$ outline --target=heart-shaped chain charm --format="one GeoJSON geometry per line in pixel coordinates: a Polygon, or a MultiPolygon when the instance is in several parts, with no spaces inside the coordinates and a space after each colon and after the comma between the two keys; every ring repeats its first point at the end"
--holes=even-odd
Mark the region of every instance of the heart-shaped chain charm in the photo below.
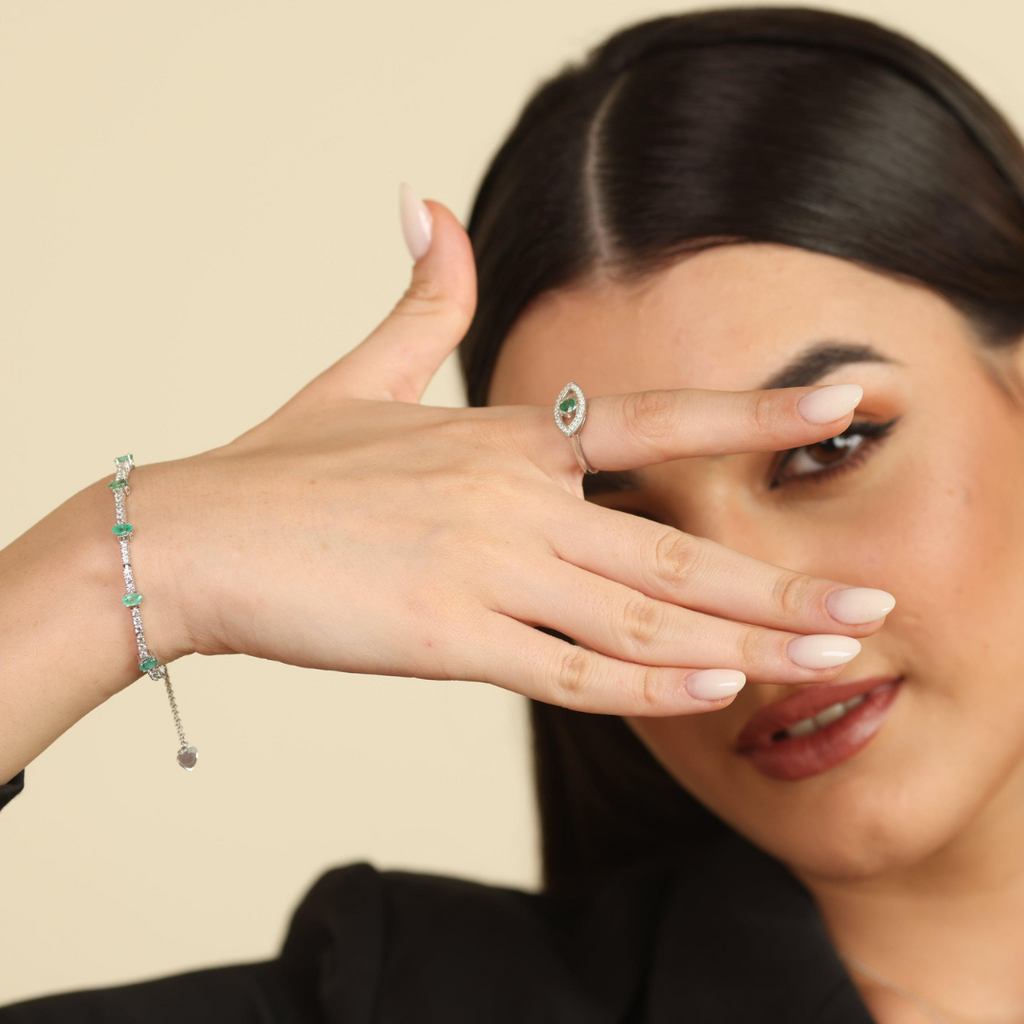
{"type": "Polygon", "coordinates": [[[197,763],[197,750],[194,746],[190,746],[178,752],[177,759],[179,764],[184,768],[191,771],[197,763]]]}

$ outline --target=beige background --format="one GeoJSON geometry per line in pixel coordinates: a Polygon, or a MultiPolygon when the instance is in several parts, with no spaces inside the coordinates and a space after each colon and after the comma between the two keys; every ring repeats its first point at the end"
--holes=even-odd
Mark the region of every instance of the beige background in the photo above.
{"type": "MultiPolygon", "coordinates": [[[[519,0],[514,4],[415,0],[378,4],[195,0],[62,3],[0,0],[0,315],[1,547],[131,450],[139,464],[180,457],[224,443],[266,416],[373,328],[406,286],[409,264],[397,223],[397,185],[402,178],[464,219],[483,168],[534,84],[614,29],[644,17],[689,8],[605,0],[519,0]]],[[[188,735],[202,753],[197,771],[186,775],[173,761],[173,725],[163,688],[140,681],[78,724],[27,768],[25,791],[0,815],[0,1001],[276,955],[292,908],[320,872],[353,859],[534,888],[538,870],[524,703],[517,695],[477,683],[362,677],[315,671],[255,659],[192,657],[179,662],[174,681],[188,735]]],[[[822,5],[877,18],[931,46],[971,77],[1019,125],[1024,123],[1024,77],[1019,70],[1023,20],[1016,2],[888,1],[822,5]]],[[[428,404],[465,404],[453,356],[426,392],[428,404]]]]}

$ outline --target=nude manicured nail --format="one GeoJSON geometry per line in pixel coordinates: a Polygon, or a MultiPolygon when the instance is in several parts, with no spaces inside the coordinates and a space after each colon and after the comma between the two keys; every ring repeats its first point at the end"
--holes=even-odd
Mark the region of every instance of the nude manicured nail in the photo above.
{"type": "Polygon", "coordinates": [[[872,588],[852,587],[834,591],[827,596],[826,605],[831,615],[839,621],[848,624],[860,624],[870,622],[880,618],[889,613],[896,603],[895,597],[884,590],[872,588]]]}
{"type": "Polygon", "coordinates": [[[401,182],[399,192],[399,210],[403,237],[413,259],[418,261],[429,249],[431,244],[433,220],[429,210],[408,184],[401,182]]]}
{"type": "Polygon", "coordinates": [[[727,669],[706,669],[693,672],[685,677],[684,684],[691,696],[703,700],[716,700],[731,696],[740,690],[745,685],[746,677],[742,671],[727,669]]]}
{"type": "Polygon", "coordinates": [[[847,662],[859,653],[861,646],[860,642],[855,638],[837,634],[812,634],[797,637],[788,644],[787,652],[792,661],[798,665],[809,668],[826,668],[847,662]]]}
{"type": "Polygon", "coordinates": [[[804,395],[797,404],[798,411],[808,421],[815,424],[827,423],[846,415],[858,405],[863,396],[863,387],[855,384],[837,384],[823,387],[804,395]]]}

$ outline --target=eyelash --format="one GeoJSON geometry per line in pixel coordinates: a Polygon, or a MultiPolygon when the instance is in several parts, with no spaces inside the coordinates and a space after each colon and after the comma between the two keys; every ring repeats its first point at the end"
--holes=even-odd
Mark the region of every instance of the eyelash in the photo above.
{"type": "Polygon", "coordinates": [[[886,423],[879,423],[872,421],[854,421],[841,435],[808,445],[787,450],[776,466],[769,488],[773,489],[794,480],[819,484],[861,464],[865,459],[883,440],[900,418],[899,415],[886,423]],[[778,474],[799,452],[822,445],[836,442],[840,439],[847,439],[852,436],[859,436],[866,439],[853,446],[847,447],[852,453],[831,468],[815,472],[793,474],[780,480],[778,474]]]}
{"type": "MultiPolygon", "coordinates": [[[[867,438],[852,449],[852,454],[843,460],[833,468],[817,472],[796,474],[779,481],[778,474],[799,452],[816,445],[808,445],[786,450],[776,467],[769,489],[774,489],[793,480],[818,484],[827,479],[831,479],[838,475],[863,463],[869,453],[879,446],[901,417],[897,416],[885,423],[879,423],[872,421],[854,421],[839,437],[861,436],[867,438]]],[[[663,521],[659,516],[640,510],[622,510],[637,516],[659,522],[663,521]]],[[[814,444],[824,444],[835,439],[831,438],[814,444]]]]}

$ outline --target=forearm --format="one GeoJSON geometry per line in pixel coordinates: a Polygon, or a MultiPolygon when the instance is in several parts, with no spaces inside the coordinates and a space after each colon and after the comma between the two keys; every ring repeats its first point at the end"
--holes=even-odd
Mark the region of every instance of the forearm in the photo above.
{"type": "MultiPolygon", "coordinates": [[[[111,696],[141,677],[130,611],[120,601],[125,591],[119,546],[111,530],[114,521],[114,502],[106,482],[114,476],[110,475],[82,489],[0,552],[0,782],[6,782],[72,725],[111,696]]],[[[141,530],[143,538],[132,542],[131,555],[137,588],[145,596],[142,608],[148,646],[166,662],[186,653],[162,582],[159,539],[141,530]]],[[[128,506],[130,521],[138,509],[144,520],[161,478],[159,465],[134,469],[128,506]],[[142,501],[146,488],[154,488],[142,501]]]]}

